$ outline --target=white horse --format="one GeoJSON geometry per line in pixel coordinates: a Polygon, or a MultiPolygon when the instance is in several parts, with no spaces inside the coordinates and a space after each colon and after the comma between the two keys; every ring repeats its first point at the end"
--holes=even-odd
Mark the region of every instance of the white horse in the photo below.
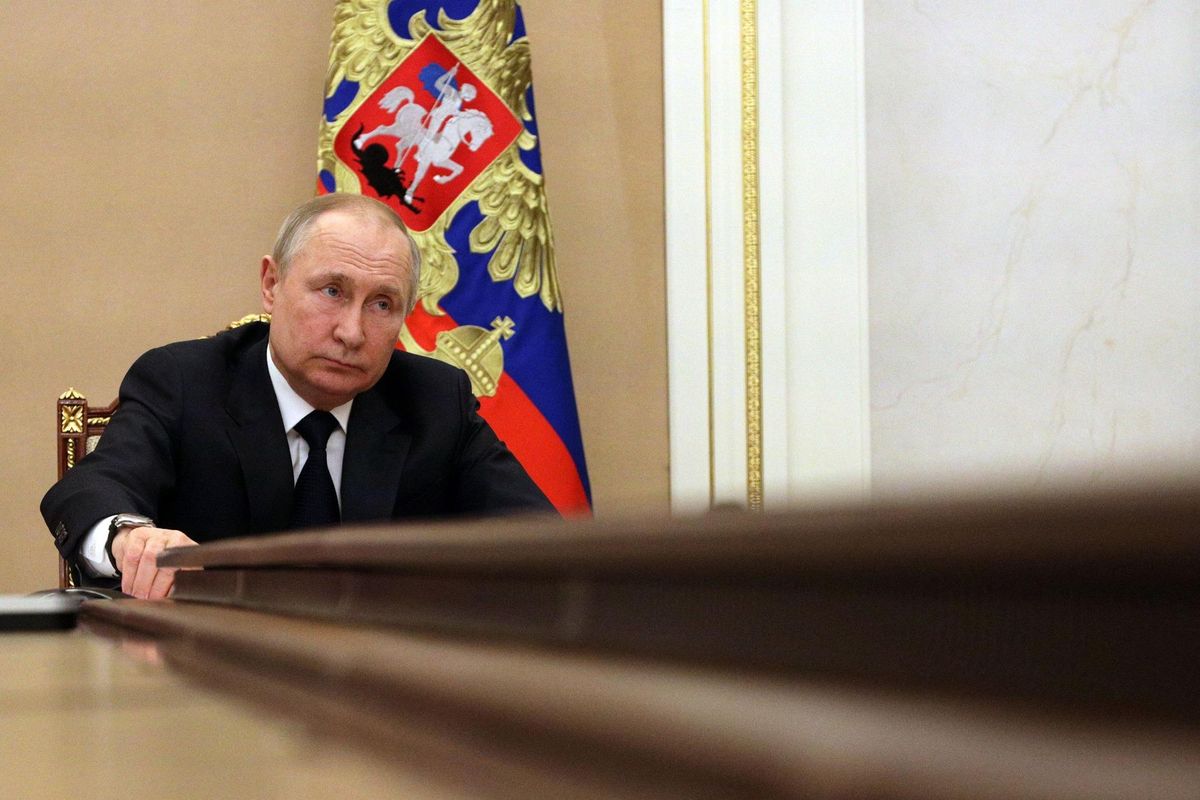
{"type": "Polygon", "coordinates": [[[361,135],[355,139],[355,146],[361,149],[366,142],[379,136],[388,136],[396,139],[397,156],[394,167],[397,172],[408,154],[415,148],[417,167],[414,177],[406,192],[405,203],[411,203],[416,190],[431,166],[449,171],[444,174],[433,175],[433,180],[442,185],[459,176],[465,168],[451,158],[461,143],[465,143],[471,151],[476,151],[494,132],[493,125],[483,112],[473,109],[462,110],[447,119],[439,133],[431,132],[430,125],[433,115],[414,100],[413,90],[402,86],[392,90],[380,102],[380,107],[395,114],[393,121],[361,135]]]}

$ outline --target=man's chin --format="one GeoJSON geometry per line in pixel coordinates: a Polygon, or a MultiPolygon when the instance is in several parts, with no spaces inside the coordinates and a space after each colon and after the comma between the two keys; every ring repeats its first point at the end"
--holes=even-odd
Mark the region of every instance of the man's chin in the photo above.
{"type": "Polygon", "coordinates": [[[351,400],[358,394],[371,387],[362,379],[361,372],[356,380],[336,379],[336,376],[322,375],[309,382],[309,396],[303,398],[316,407],[321,407],[327,409],[339,406],[351,400]]]}

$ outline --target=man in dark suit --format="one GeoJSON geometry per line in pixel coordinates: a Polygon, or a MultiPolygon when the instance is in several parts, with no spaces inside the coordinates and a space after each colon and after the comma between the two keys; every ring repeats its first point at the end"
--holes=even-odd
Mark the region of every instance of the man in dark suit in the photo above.
{"type": "Polygon", "coordinates": [[[62,554],[98,579],[120,577],[122,590],[139,597],[162,598],[170,591],[175,571],[157,568],[156,557],[164,548],[313,524],[553,509],[525,472],[478,414],[466,375],[444,363],[394,350],[403,320],[416,304],[420,256],[400,219],[387,206],[360,195],[323,195],[299,208],[284,223],[272,254],[263,258],[260,277],[264,310],[273,316],[270,324],[252,323],[205,340],[176,343],[147,352],[135,363],[120,387],[120,405],[98,446],[45,495],[41,510],[62,554]]]}

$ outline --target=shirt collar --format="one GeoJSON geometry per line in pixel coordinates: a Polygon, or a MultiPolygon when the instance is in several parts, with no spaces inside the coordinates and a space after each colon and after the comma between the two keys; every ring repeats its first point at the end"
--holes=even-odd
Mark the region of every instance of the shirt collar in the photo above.
{"type": "MultiPolygon", "coordinates": [[[[296,393],[275,364],[269,343],[266,359],[268,371],[283,421],[285,433],[291,431],[298,422],[316,409],[296,393]]],[[[353,399],[329,411],[337,420],[343,432],[348,431],[348,421],[353,401],[353,399]]]]}

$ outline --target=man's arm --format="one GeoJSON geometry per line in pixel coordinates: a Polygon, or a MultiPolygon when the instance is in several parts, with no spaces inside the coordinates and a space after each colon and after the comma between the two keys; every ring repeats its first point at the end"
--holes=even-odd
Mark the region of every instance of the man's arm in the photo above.
{"type": "MultiPolygon", "coordinates": [[[[159,348],[139,357],[121,384],[119,407],[95,451],[81,460],[44,497],[40,508],[64,559],[75,560],[84,537],[98,523],[118,513],[135,513],[157,519],[163,501],[175,484],[175,452],[182,399],[182,375],[171,353],[159,348]]],[[[143,557],[150,540],[129,550],[140,555],[131,574],[121,580],[127,591],[135,585],[138,574],[151,567],[158,551],[167,546],[190,543],[191,539],[176,531],[149,537],[162,543],[150,548],[151,559],[143,557]]],[[[154,587],[153,575],[136,585],[154,587]]]]}
{"type": "Polygon", "coordinates": [[[466,374],[460,371],[458,383],[459,402],[464,421],[464,434],[459,460],[459,472],[456,490],[458,511],[465,513],[493,514],[509,512],[542,512],[557,513],[553,506],[505,444],[500,441],[488,423],[478,414],[479,404],[472,391],[466,374]]]}
{"type": "Polygon", "coordinates": [[[440,93],[445,94],[449,91],[453,90],[453,84],[459,65],[457,62],[451,69],[445,72],[433,83],[440,93]]]}

